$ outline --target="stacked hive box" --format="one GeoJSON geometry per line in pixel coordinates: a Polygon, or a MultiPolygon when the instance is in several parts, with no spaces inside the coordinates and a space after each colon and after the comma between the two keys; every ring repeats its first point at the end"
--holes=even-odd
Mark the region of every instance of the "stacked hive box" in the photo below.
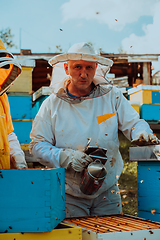
{"type": "Polygon", "coordinates": [[[49,87],[42,87],[34,93],[32,98],[33,102],[32,113],[33,118],[35,117],[42,103],[51,93],[49,89],[49,87]]]}
{"type": "Polygon", "coordinates": [[[65,217],[65,172],[63,168],[57,169],[34,169],[22,170],[10,169],[0,170],[0,214],[0,232],[2,233],[6,232],[10,233],[14,232],[49,232],[53,230],[65,217]]]}
{"type": "Polygon", "coordinates": [[[153,145],[149,146],[135,147],[130,147],[129,152],[130,157],[130,161],[136,161],[138,162],[137,173],[138,205],[138,215],[139,217],[155,221],[160,222],[160,204],[159,206],[160,198],[160,145],[153,145]]]}
{"type": "Polygon", "coordinates": [[[61,239],[70,240],[82,240],[82,230],[81,228],[76,226],[72,226],[68,224],[62,223],[60,223],[56,228],[50,232],[37,233],[39,232],[32,233],[26,232],[28,233],[0,233],[0,240],[63,240],[61,239]]]}
{"type": "Polygon", "coordinates": [[[140,116],[140,110],[139,103],[137,102],[129,101],[129,102],[131,105],[138,113],[140,116]]]}
{"type": "Polygon", "coordinates": [[[10,105],[11,113],[12,120],[14,128],[14,131],[16,134],[21,145],[22,144],[27,144],[31,141],[29,136],[32,126],[32,97],[30,96],[11,96],[9,95],[8,97],[10,105]]]}
{"type": "Polygon", "coordinates": [[[34,240],[39,239],[52,240],[50,239],[58,240],[63,239],[70,240],[82,240],[82,232],[81,228],[75,227],[62,223],[65,217],[65,171],[62,167],[58,169],[36,169],[20,170],[10,169],[0,170],[0,219],[0,240],[28,240],[26,239],[34,240]]]}
{"type": "Polygon", "coordinates": [[[144,85],[140,85],[136,87],[128,90],[128,94],[130,95],[130,100],[133,101],[139,102],[140,106],[140,117],[145,120],[149,122],[159,122],[160,118],[160,86],[144,85]]]}
{"type": "Polygon", "coordinates": [[[33,60],[26,60],[22,62],[22,61],[18,60],[19,62],[22,66],[22,72],[20,76],[17,79],[14,84],[7,92],[9,100],[10,105],[11,115],[13,121],[14,131],[16,134],[21,145],[26,144],[27,144],[31,141],[29,136],[32,126],[32,98],[30,94],[32,90],[32,72],[33,68],[35,65],[35,61],[33,60]]]}
{"type": "Polygon", "coordinates": [[[73,224],[73,226],[77,226],[82,227],[82,239],[85,240],[118,240],[116,239],[125,240],[159,240],[160,238],[159,236],[160,232],[160,224],[155,222],[149,221],[131,216],[125,215],[105,215],[103,216],[98,216],[70,218],[65,219],[65,223],[73,224]]]}

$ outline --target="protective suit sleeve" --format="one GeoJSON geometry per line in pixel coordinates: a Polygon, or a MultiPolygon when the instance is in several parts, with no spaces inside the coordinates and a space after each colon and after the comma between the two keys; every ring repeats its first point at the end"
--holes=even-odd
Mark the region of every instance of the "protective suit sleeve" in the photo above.
{"type": "Polygon", "coordinates": [[[60,154],[63,149],[62,148],[58,148],[54,146],[50,143],[46,142],[37,142],[33,147],[31,151],[36,161],[40,163],[45,166],[53,168],[57,168],[61,167],[59,162],[60,154]]]}
{"type": "Polygon", "coordinates": [[[115,103],[117,113],[118,115],[118,127],[123,133],[130,141],[132,140],[131,135],[132,128],[139,120],[140,122],[139,115],[136,111],[130,104],[126,98],[125,98],[120,90],[116,89],[115,93],[116,101],[116,105],[115,103]]]}
{"type": "Polygon", "coordinates": [[[62,167],[66,169],[70,167],[71,166],[75,171],[79,172],[83,171],[83,170],[89,163],[93,161],[88,155],[83,152],[77,151],[79,150],[66,149],[58,148],[54,146],[49,143],[45,142],[37,142],[32,149],[32,153],[37,161],[38,162],[45,166],[53,168],[55,167],[56,168],[62,167]]]}
{"type": "Polygon", "coordinates": [[[13,131],[12,133],[8,134],[9,145],[10,149],[10,154],[11,166],[14,168],[20,169],[23,168],[27,168],[27,164],[25,160],[25,156],[24,153],[21,148],[18,140],[17,137],[13,131]]]}
{"type": "Polygon", "coordinates": [[[43,107],[46,101],[44,101],[33,123],[32,130],[30,134],[30,139],[31,137],[32,141],[29,145],[29,150],[33,155],[35,160],[45,166],[53,168],[59,168],[60,166],[59,160],[60,152],[64,149],[62,148],[57,148],[55,145],[56,141],[55,140],[54,132],[51,121],[50,120],[50,111],[48,107],[50,105],[47,103],[44,109],[43,107]]]}
{"type": "Polygon", "coordinates": [[[133,125],[131,134],[132,140],[135,139],[136,135],[141,132],[142,132],[142,130],[147,132],[148,133],[153,133],[153,132],[149,125],[145,120],[140,120],[142,121],[138,121],[135,125],[133,125]]]}
{"type": "Polygon", "coordinates": [[[7,134],[9,134],[13,132],[13,130],[14,130],[12,121],[10,112],[10,108],[7,94],[5,92],[1,97],[0,95],[0,100],[3,106],[4,112],[6,116],[6,122],[7,130],[7,134]]]}
{"type": "Polygon", "coordinates": [[[140,119],[138,114],[135,110],[129,103],[128,101],[120,92],[116,91],[117,107],[117,111],[119,122],[119,128],[129,140],[131,140],[133,144],[140,145],[147,145],[160,144],[160,140],[154,135],[152,130],[149,125],[145,120],[141,119],[140,119]]]}
{"type": "Polygon", "coordinates": [[[149,125],[146,121],[142,121],[137,123],[133,126],[132,131],[132,141],[131,141],[132,143],[140,146],[149,145],[153,145],[160,144],[160,140],[154,135],[152,130],[149,125]]]}

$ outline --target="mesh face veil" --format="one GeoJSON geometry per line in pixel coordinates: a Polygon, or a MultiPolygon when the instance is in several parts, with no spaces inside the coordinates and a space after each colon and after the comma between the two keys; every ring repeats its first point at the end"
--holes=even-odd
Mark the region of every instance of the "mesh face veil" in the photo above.
{"type": "MultiPolygon", "coordinates": [[[[107,73],[109,72],[110,68],[113,64],[113,61],[109,59],[96,55],[94,51],[90,45],[86,43],[77,43],[79,44],[74,44],[68,51],[67,53],[58,55],[49,60],[49,64],[53,67],[52,78],[51,84],[50,85],[51,91],[57,95],[59,97],[63,96],[64,97],[69,97],[65,92],[66,87],[68,83],[69,79],[68,75],[66,75],[64,68],[64,62],[66,62],[70,60],[76,61],[77,60],[81,60],[90,62],[94,62],[98,63],[98,66],[94,77],[93,82],[97,87],[100,91],[98,93],[90,95],[89,98],[97,97],[101,95],[105,94],[111,90],[112,86],[111,82],[107,79],[107,73]]],[[[81,96],[81,100],[86,98],[82,97],[81,96]]]]}
{"type": "Polygon", "coordinates": [[[9,89],[9,88],[14,82],[21,72],[21,67],[14,59],[13,55],[7,51],[3,43],[0,38],[0,96],[9,89]]]}

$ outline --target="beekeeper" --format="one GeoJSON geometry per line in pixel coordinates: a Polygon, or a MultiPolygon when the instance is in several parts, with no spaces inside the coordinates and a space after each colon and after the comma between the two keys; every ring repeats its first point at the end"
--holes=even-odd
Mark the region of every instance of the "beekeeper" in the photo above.
{"type": "Polygon", "coordinates": [[[153,134],[148,124],[144,120],[140,119],[138,114],[128,102],[119,89],[113,86],[107,79],[106,75],[113,63],[110,59],[104,58],[95,54],[94,50],[86,43],[80,43],[72,46],[67,53],[55,56],[49,62],[53,67],[52,81],[50,86],[53,92],[43,103],[34,121],[30,137],[31,137],[30,150],[38,161],[45,166],[53,168],[65,168],[66,204],[66,217],[71,217],[95,215],[117,214],[122,212],[120,192],[118,186],[118,180],[121,174],[123,167],[123,163],[121,155],[119,151],[118,130],[121,130],[129,140],[138,142],[141,138],[146,144],[156,144],[160,142],[153,134]],[[106,154],[108,159],[105,165],[107,171],[107,175],[104,182],[97,192],[92,195],[83,194],[79,188],[81,176],[81,172],[85,169],[87,165],[93,161],[92,158],[85,154],[84,151],[89,139],[91,139],[90,146],[100,147],[108,150],[106,154]]]}
{"type": "Polygon", "coordinates": [[[27,165],[25,160],[24,153],[21,149],[19,142],[14,132],[13,133],[14,128],[13,127],[10,113],[10,109],[9,105],[8,98],[5,92],[7,91],[9,87],[13,84],[15,80],[21,72],[21,68],[19,64],[15,61],[13,55],[7,51],[1,39],[0,40],[0,169],[10,169],[10,167],[15,168],[21,169],[22,168],[27,168],[27,165]]]}

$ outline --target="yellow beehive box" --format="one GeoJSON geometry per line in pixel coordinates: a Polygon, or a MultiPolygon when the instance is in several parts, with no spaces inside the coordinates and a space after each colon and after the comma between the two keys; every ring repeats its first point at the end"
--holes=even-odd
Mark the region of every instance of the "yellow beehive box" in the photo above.
{"type": "Polygon", "coordinates": [[[129,101],[129,102],[134,109],[138,112],[139,115],[140,113],[140,109],[139,102],[137,102],[129,101]]]}
{"type": "Polygon", "coordinates": [[[16,61],[17,60],[18,61],[22,68],[22,71],[18,78],[16,80],[14,84],[10,88],[8,91],[9,92],[13,92],[30,93],[32,90],[32,73],[33,69],[35,66],[35,60],[31,59],[26,58],[28,57],[20,56],[22,57],[17,57],[16,61]]]}
{"type": "Polygon", "coordinates": [[[32,91],[32,72],[33,68],[31,67],[23,67],[22,65],[22,71],[20,75],[16,80],[14,84],[12,85],[8,91],[9,92],[22,92],[20,93],[26,92],[28,93],[32,91]]]}
{"type": "Polygon", "coordinates": [[[136,87],[132,88],[128,90],[128,94],[130,95],[130,99],[131,101],[135,101],[140,103],[140,105],[144,104],[148,104],[159,103],[160,99],[159,97],[160,91],[160,86],[146,85],[139,85],[136,87]]]}
{"type": "Polygon", "coordinates": [[[40,233],[36,232],[32,233],[0,233],[0,240],[39,240],[82,240],[82,228],[63,223],[61,223],[57,226],[58,227],[50,232],[46,232],[40,233]]]}

